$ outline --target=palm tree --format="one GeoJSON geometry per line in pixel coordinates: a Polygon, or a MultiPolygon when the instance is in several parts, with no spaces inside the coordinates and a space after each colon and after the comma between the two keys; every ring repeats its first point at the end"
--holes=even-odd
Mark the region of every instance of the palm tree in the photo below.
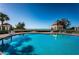
{"type": "Polygon", "coordinates": [[[5,13],[0,12],[0,18],[2,29],[3,31],[3,25],[4,21],[8,21],[9,19],[8,15],[4,14],[5,13]]]}

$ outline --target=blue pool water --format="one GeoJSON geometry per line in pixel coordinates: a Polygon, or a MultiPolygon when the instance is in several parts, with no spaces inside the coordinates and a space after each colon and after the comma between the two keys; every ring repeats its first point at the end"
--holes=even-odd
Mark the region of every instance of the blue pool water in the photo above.
{"type": "Polygon", "coordinates": [[[78,36],[74,36],[59,34],[25,34],[23,35],[17,35],[12,37],[12,41],[11,42],[11,38],[9,38],[6,40],[5,41],[6,44],[4,45],[6,48],[7,49],[3,49],[3,53],[9,55],[64,55],[62,54],[67,55],[78,55],[79,53],[79,37],[78,36]]]}

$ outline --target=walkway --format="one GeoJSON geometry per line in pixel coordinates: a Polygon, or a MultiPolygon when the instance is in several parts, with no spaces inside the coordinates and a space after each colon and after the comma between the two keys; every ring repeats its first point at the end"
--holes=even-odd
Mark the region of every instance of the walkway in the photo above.
{"type": "Polygon", "coordinates": [[[6,38],[7,37],[11,35],[9,34],[0,34],[0,38],[6,38]]]}

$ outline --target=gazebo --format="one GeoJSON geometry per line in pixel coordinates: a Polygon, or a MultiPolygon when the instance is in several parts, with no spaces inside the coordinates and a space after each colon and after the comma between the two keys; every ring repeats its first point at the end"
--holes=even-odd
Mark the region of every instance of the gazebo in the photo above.
{"type": "Polygon", "coordinates": [[[51,26],[51,30],[54,31],[62,31],[63,29],[63,25],[56,23],[55,23],[51,26]]]}
{"type": "Polygon", "coordinates": [[[2,25],[0,25],[0,30],[11,30],[12,27],[12,25],[10,25],[9,23],[4,23],[3,26],[2,25]],[[2,28],[2,27],[4,27],[2,28]]]}

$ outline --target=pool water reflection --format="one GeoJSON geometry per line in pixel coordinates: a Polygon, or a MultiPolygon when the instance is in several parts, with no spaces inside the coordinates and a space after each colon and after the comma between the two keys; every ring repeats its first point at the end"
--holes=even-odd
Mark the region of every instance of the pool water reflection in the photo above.
{"type": "MultiPolygon", "coordinates": [[[[1,52],[3,49],[3,53],[7,55],[74,55],[75,53],[75,55],[79,54],[79,37],[78,36],[74,36],[59,34],[54,35],[56,34],[26,34],[24,35],[17,35],[12,37],[12,42],[8,41],[7,42],[4,46],[1,45],[0,47],[1,52]],[[2,46],[4,48],[1,49],[2,46]]],[[[10,39],[11,38],[7,39],[10,40],[10,39]]]]}

